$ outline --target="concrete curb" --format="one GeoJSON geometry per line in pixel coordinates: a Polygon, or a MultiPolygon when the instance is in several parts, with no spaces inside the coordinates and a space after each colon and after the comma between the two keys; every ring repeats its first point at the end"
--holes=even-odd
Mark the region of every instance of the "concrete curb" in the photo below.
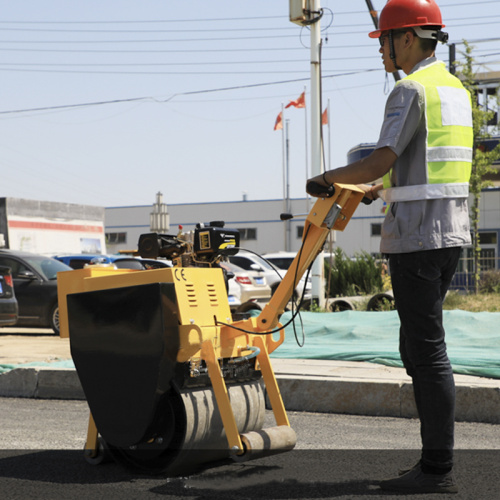
{"type": "Polygon", "coordinates": [[[71,399],[84,400],[85,398],[77,373],[74,369],[43,367],[31,367],[27,368],[20,368],[14,369],[0,375],[0,396],[5,397],[35,398],[46,399],[71,399]]]}
{"type": "MultiPolygon", "coordinates": [[[[356,415],[416,418],[417,414],[411,380],[402,368],[394,368],[370,363],[314,360],[294,360],[272,359],[273,366],[285,406],[290,411],[303,411],[352,414],[356,415]]],[[[500,424],[500,380],[461,375],[455,375],[456,393],[456,421],[500,424]]]]}
{"type": "MultiPolygon", "coordinates": [[[[304,411],[324,413],[335,413],[370,416],[380,416],[414,418],[418,417],[413,395],[413,389],[411,383],[374,381],[369,382],[356,379],[326,382],[320,379],[291,379],[287,377],[276,376],[285,406],[290,411],[304,411]]],[[[493,387],[479,387],[456,384],[456,421],[491,423],[496,424],[500,423],[500,389],[493,387]]]]}
{"type": "MultiPolygon", "coordinates": [[[[309,360],[295,360],[273,359],[272,363],[285,406],[289,411],[301,411],[412,418],[417,417],[411,382],[402,369],[387,367],[368,363],[309,360]]],[[[11,397],[50,399],[86,399],[75,369],[43,367],[15,368],[0,375],[0,396],[11,397]]],[[[496,424],[500,423],[500,380],[455,375],[457,392],[456,421],[479,422],[496,424]]]]}

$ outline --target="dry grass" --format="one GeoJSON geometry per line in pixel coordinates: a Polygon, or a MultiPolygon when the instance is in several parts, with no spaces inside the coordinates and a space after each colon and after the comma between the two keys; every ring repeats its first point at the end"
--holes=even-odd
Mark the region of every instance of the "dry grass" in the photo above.
{"type": "Polygon", "coordinates": [[[500,293],[463,294],[453,291],[448,293],[444,305],[444,309],[451,310],[458,309],[473,312],[500,312],[500,293]]]}

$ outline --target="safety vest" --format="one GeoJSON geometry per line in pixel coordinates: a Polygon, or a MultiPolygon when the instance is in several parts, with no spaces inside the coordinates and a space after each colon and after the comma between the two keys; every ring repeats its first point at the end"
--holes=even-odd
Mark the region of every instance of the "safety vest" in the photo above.
{"type": "Polygon", "coordinates": [[[419,176],[421,183],[414,185],[391,187],[391,170],[383,178],[384,191],[380,194],[387,203],[442,198],[463,198],[468,196],[473,152],[472,108],[470,94],[463,86],[459,79],[450,74],[444,67],[444,63],[438,61],[409,75],[402,80],[412,80],[423,86],[425,94],[425,110],[427,133],[426,162],[419,176]]]}

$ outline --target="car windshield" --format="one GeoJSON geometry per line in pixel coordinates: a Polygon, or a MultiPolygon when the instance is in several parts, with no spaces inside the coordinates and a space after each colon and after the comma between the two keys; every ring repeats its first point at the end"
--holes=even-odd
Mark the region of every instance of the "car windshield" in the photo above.
{"type": "Polygon", "coordinates": [[[274,271],[274,268],[266,261],[259,257],[255,256],[255,258],[251,258],[243,254],[244,255],[237,255],[230,258],[231,262],[232,262],[245,270],[256,270],[251,266],[256,264],[265,270],[270,270],[274,271]]]}
{"type": "Polygon", "coordinates": [[[288,269],[292,263],[294,259],[294,257],[272,257],[267,259],[274,264],[274,265],[280,269],[288,269]]]}
{"type": "Polygon", "coordinates": [[[57,272],[72,270],[72,268],[61,262],[54,259],[41,256],[28,256],[24,257],[25,261],[29,264],[43,277],[48,280],[53,280],[57,278],[57,272]]]}

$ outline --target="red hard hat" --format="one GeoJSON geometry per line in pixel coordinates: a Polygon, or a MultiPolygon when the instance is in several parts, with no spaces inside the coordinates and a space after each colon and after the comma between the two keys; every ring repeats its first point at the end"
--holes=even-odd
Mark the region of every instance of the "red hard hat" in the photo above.
{"type": "Polygon", "coordinates": [[[388,0],[381,12],[379,20],[378,30],[369,33],[370,38],[380,38],[382,31],[420,26],[438,26],[441,28],[445,26],[442,22],[442,18],[440,10],[434,0],[388,0]]]}

